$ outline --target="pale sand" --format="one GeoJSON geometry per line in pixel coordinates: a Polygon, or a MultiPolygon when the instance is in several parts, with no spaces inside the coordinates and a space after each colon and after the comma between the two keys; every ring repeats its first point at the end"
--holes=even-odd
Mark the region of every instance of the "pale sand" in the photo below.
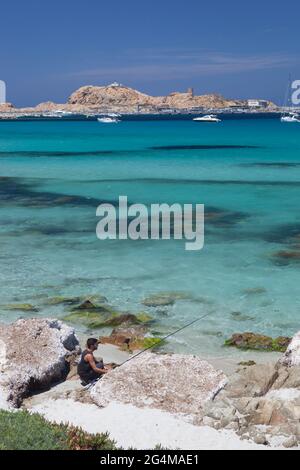
{"type": "Polygon", "coordinates": [[[10,408],[6,400],[6,395],[5,397],[1,390],[0,389],[0,410],[10,410],[10,408]]]}
{"type": "Polygon", "coordinates": [[[170,449],[195,450],[206,450],[210,449],[217,450],[267,450],[267,447],[240,440],[234,432],[225,430],[219,431],[205,426],[201,427],[190,424],[169,413],[154,409],[143,409],[117,403],[110,403],[106,408],[100,408],[93,404],[85,404],[69,399],[61,399],[55,400],[51,399],[42,403],[33,405],[29,411],[41,413],[49,421],[69,423],[81,427],[86,431],[92,433],[108,432],[111,438],[115,440],[117,444],[125,449],[132,447],[136,449],[152,449],[158,444],[170,449]]]}
{"type": "Polygon", "coordinates": [[[110,344],[99,344],[98,349],[94,354],[97,359],[101,357],[102,358],[103,358],[105,363],[113,363],[120,364],[127,360],[131,355],[130,353],[121,350],[115,346],[110,344]]]}

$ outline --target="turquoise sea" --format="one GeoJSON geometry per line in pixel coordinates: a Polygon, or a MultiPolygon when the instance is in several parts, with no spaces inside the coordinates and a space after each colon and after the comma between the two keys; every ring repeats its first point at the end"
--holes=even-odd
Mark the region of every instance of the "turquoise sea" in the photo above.
{"type": "MultiPolygon", "coordinates": [[[[63,318],[69,311],[64,305],[48,306],[49,299],[58,296],[80,296],[105,295],[111,305],[122,311],[138,312],[146,311],[156,319],[153,329],[159,334],[166,334],[200,316],[210,313],[205,319],[171,339],[168,348],[179,352],[219,354],[225,339],[234,332],[251,331],[273,335],[291,335],[300,329],[300,298],[299,294],[300,248],[300,126],[296,124],[282,124],[279,119],[231,119],[218,124],[200,124],[189,121],[129,121],[114,125],[106,125],[95,122],[0,122],[0,321],[12,321],[16,318],[30,316],[34,313],[9,309],[8,304],[31,303],[39,310],[33,315],[63,318]],[[104,201],[117,203],[119,195],[127,195],[130,203],[204,203],[208,214],[205,233],[205,245],[202,251],[185,251],[183,241],[99,241],[95,235],[97,205],[104,201]],[[140,303],[148,295],[167,291],[185,292],[187,298],[165,308],[147,308],[140,303]]],[[[76,325],[82,333],[91,334],[82,326],[76,325]]]]}

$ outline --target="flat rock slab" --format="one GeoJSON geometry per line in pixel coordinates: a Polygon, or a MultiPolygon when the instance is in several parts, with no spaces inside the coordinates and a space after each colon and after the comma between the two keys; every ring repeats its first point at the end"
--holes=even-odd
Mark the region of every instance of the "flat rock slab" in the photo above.
{"type": "Polygon", "coordinates": [[[91,390],[91,398],[98,406],[105,407],[111,402],[116,402],[133,405],[139,407],[155,408],[173,413],[180,413],[190,415],[197,415],[207,401],[212,399],[226,385],[227,379],[223,372],[215,370],[209,363],[194,356],[187,356],[176,354],[157,355],[153,353],[145,353],[105,375],[91,390]]]}
{"type": "Polygon", "coordinates": [[[48,386],[52,383],[65,377],[68,372],[68,365],[65,359],[71,354],[77,354],[79,350],[79,343],[74,330],[60,321],[48,319],[21,319],[12,324],[6,325],[0,324],[0,402],[6,402],[14,406],[19,406],[25,396],[32,391],[48,386]]]}

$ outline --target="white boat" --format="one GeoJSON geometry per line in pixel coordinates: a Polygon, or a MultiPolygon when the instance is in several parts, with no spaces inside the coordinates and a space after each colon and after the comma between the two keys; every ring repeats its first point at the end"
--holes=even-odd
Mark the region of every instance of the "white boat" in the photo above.
{"type": "Polygon", "coordinates": [[[193,118],[193,121],[198,122],[221,122],[221,118],[220,120],[216,115],[205,115],[205,116],[193,118]]]}
{"type": "Polygon", "coordinates": [[[300,118],[299,114],[292,109],[293,105],[291,97],[292,83],[292,77],[290,74],[289,78],[288,87],[287,87],[285,99],[283,112],[281,116],[281,122],[286,123],[300,123],[300,118]]]}
{"type": "Polygon", "coordinates": [[[294,113],[290,113],[286,115],[283,115],[281,118],[281,122],[290,123],[300,123],[300,116],[298,114],[294,113]]]}
{"type": "Polygon", "coordinates": [[[97,120],[98,122],[105,123],[118,123],[121,121],[115,117],[111,117],[107,116],[108,117],[98,117],[97,120]]]}

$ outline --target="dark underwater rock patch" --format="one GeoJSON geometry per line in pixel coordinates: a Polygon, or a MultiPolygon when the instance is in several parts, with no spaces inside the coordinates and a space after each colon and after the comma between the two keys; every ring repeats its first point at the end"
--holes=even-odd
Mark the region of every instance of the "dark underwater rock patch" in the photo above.
{"type": "Polygon", "coordinates": [[[39,190],[37,186],[37,181],[32,179],[22,178],[0,177],[0,202],[5,204],[10,203],[27,207],[49,207],[60,206],[64,207],[84,206],[96,208],[100,203],[108,203],[116,207],[120,204],[118,200],[103,200],[95,198],[75,195],[70,195],[39,190]]]}
{"type": "Polygon", "coordinates": [[[212,185],[237,185],[256,186],[258,187],[263,186],[278,187],[283,186],[283,187],[287,186],[292,187],[299,187],[300,185],[300,181],[278,181],[256,180],[204,180],[200,181],[199,179],[198,183],[212,185]]]}
{"type": "Polygon", "coordinates": [[[243,289],[241,292],[241,293],[247,296],[257,295],[266,294],[267,292],[266,288],[262,287],[256,287],[252,288],[243,289]]]}
{"type": "Polygon", "coordinates": [[[274,263],[279,266],[286,266],[290,264],[291,263],[299,263],[300,261],[300,250],[298,251],[285,250],[281,250],[276,252],[272,255],[274,263]]]}
{"type": "Polygon", "coordinates": [[[29,313],[35,313],[39,312],[39,309],[31,304],[29,303],[16,303],[14,304],[9,304],[2,306],[1,306],[4,310],[13,311],[19,311],[29,313]]]}
{"type": "Polygon", "coordinates": [[[248,218],[249,214],[243,212],[237,211],[228,211],[224,209],[221,209],[213,207],[205,207],[205,223],[210,224],[216,227],[222,227],[226,228],[227,227],[232,226],[248,218]]]}
{"type": "Polygon", "coordinates": [[[152,150],[186,150],[214,150],[235,149],[256,149],[263,148],[259,146],[245,145],[211,145],[205,144],[207,145],[199,144],[195,144],[193,145],[175,145],[157,146],[153,146],[149,148],[152,150]]]}
{"type": "Polygon", "coordinates": [[[252,167],[263,168],[279,168],[277,169],[284,168],[293,168],[300,167],[300,163],[292,162],[255,162],[251,163],[246,163],[238,165],[239,166],[250,168],[252,167]]]}
{"type": "Polygon", "coordinates": [[[266,233],[264,237],[265,241],[267,241],[271,243],[275,243],[291,245],[298,244],[298,242],[300,246],[300,223],[292,224],[294,223],[291,223],[278,226],[266,233]]]}
{"type": "Polygon", "coordinates": [[[158,294],[154,294],[147,297],[142,301],[142,304],[148,307],[161,307],[174,305],[176,298],[175,298],[171,295],[158,294]]]}
{"type": "Polygon", "coordinates": [[[167,178],[127,178],[123,179],[91,180],[89,182],[93,183],[97,182],[102,183],[134,183],[157,184],[162,184],[201,185],[205,186],[206,185],[237,185],[262,186],[278,187],[282,186],[299,187],[300,185],[300,181],[279,181],[257,180],[247,180],[243,179],[229,180],[199,179],[167,178]]]}
{"type": "Polygon", "coordinates": [[[0,152],[0,158],[3,157],[61,157],[84,156],[94,156],[109,155],[120,152],[111,150],[81,151],[47,151],[39,150],[37,151],[22,151],[0,152]]]}
{"type": "Polygon", "coordinates": [[[238,311],[233,311],[235,312],[231,312],[231,314],[230,314],[233,320],[238,322],[249,321],[254,321],[255,319],[255,317],[253,317],[238,311]]]}

